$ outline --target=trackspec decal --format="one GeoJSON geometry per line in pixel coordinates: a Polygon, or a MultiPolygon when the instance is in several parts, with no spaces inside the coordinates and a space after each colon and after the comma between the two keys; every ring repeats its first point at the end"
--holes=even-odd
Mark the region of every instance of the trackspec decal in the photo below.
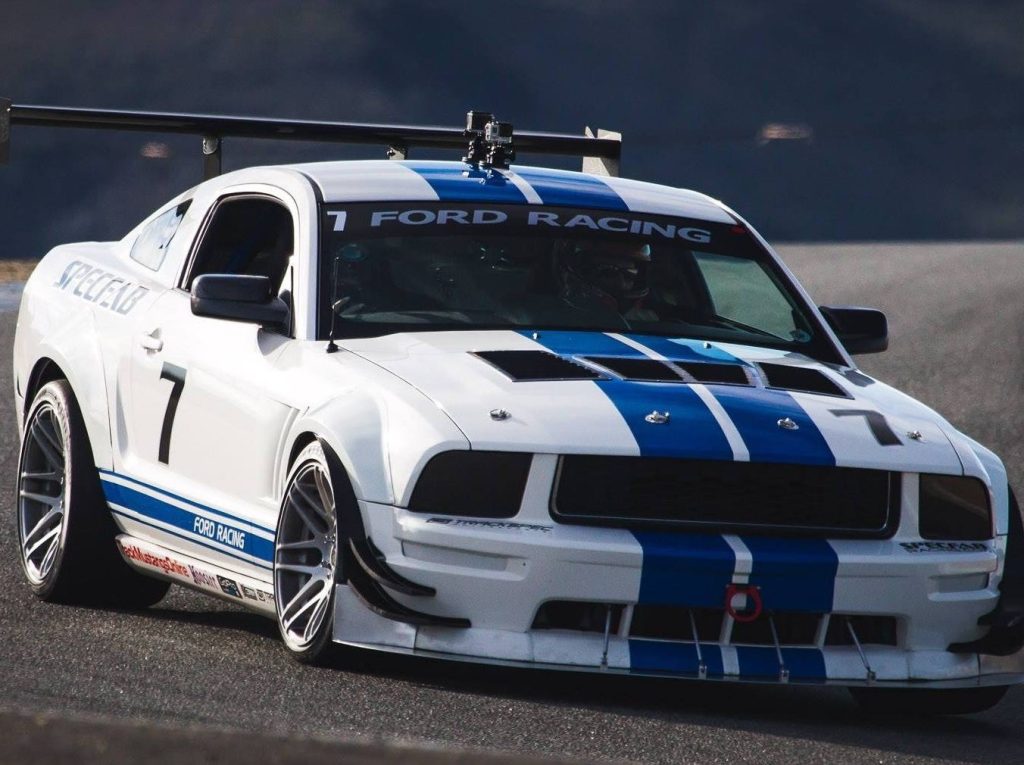
{"type": "MultiPolygon", "coordinates": [[[[424,202],[411,207],[356,204],[325,211],[325,225],[330,231],[390,236],[403,231],[443,231],[453,233],[483,229],[531,235],[549,234],[555,231],[592,236],[596,233],[608,233],[667,240],[681,240],[693,243],[709,244],[736,228],[706,221],[629,212],[558,208],[544,208],[528,205],[513,205],[465,206],[424,202]]],[[[741,229],[731,231],[731,237],[734,241],[741,229]]]]}
{"type": "Polygon", "coordinates": [[[455,526],[484,528],[508,530],[537,531],[544,533],[549,533],[552,528],[547,526],[509,522],[489,521],[481,521],[464,519],[442,518],[433,517],[427,519],[427,523],[455,526]]]}
{"type": "Polygon", "coordinates": [[[121,276],[84,261],[75,260],[68,264],[53,286],[101,307],[107,308],[121,315],[127,315],[148,292],[148,288],[134,283],[121,276]]]}
{"type": "Polygon", "coordinates": [[[980,542],[904,542],[899,544],[905,551],[913,553],[926,552],[984,552],[989,550],[988,546],[984,543],[980,542]]]}

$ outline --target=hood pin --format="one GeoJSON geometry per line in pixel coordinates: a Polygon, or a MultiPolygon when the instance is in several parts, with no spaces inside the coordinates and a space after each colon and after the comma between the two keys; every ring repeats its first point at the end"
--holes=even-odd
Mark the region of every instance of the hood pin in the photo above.
{"type": "Polygon", "coordinates": [[[799,429],[799,425],[795,421],[788,417],[777,420],[777,426],[783,429],[792,431],[799,429]]]}
{"type": "Polygon", "coordinates": [[[669,422],[670,417],[670,413],[666,411],[662,413],[655,410],[644,417],[645,421],[652,424],[665,424],[669,422]]]}
{"type": "Polygon", "coordinates": [[[499,421],[503,421],[509,419],[511,415],[507,410],[502,409],[494,409],[490,411],[490,416],[492,420],[499,421]]]}
{"type": "Polygon", "coordinates": [[[907,437],[913,440],[918,441],[923,440],[923,434],[919,431],[915,430],[913,431],[909,431],[906,433],[907,437]]]}

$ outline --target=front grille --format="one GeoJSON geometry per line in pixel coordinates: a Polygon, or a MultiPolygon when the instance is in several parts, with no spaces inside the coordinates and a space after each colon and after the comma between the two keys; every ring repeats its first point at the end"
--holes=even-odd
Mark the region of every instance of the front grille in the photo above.
{"type": "Polygon", "coordinates": [[[564,523],[610,526],[691,528],[697,530],[858,538],[887,538],[894,533],[898,520],[900,474],[888,471],[836,467],[686,460],[682,459],[580,455],[562,456],[550,511],[555,520],[564,523]]]}

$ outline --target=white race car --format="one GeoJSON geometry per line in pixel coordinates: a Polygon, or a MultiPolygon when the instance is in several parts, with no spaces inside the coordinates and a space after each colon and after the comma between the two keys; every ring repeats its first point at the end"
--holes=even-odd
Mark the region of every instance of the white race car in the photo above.
{"type": "Polygon", "coordinates": [[[766,242],[735,211],[703,194],[603,175],[512,165],[509,127],[478,117],[466,130],[472,145],[464,162],[381,160],[250,168],[214,177],[166,203],[118,242],[61,245],[44,257],[24,289],[14,349],[15,398],[22,432],[17,513],[23,570],[33,591],[44,600],[141,608],[159,600],[173,582],[276,618],[286,649],[301,662],[318,662],[332,643],[410,654],[524,666],[733,681],[848,685],[860,701],[938,713],[987,709],[1022,678],[1024,563],[1020,517],[1001,460],[928,408],[858,370],[849,354],[885,350],[885,316],[864,308],[816,307],[766,242]]]}

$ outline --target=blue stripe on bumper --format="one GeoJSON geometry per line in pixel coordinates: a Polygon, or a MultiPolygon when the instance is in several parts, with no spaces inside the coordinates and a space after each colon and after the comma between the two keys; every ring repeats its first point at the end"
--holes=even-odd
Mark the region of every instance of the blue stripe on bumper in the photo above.
{"type": "Polygon", "coordinates": [[[825,613],[832,611],[839,556],[825,539],[797,539],[745,536],[741,539],[752,553],[753,563],[749,581],[760,588],[763,606],[766,611],[774,610],[825,613]]]}
{"type": "MultiPolygon", "coordinates": [[[[630,659],[630,669],[638,671],[675,673],[697,675],[699,666],[697,651],[694,644],[678,643],[637,639],[630,639],[628,643],[630,659]]],[[[724,672],[721,650],[717,645],[711,645],[701,643],[701,655],[704,661],[709,675],[722,676],[724,672]]]]}
{"type": "Polygon", "coordinates": [[[632,531],[643,551],[641,579],[638,603],[648,605],[671,605],[719,608],[723,607],[726,588],[731,581],[736,561],[733,549],[720,535],[646,531],[632,531]]]}
{"type": "MultiPolygon", "coordinates": [[[[759,646],[736,646],[736,650],[741,678],[779,678],[780,666],[775,647],[759,646]]],[[[805,680],[826,680],[826,673],[824,657],[821,650],[813,648],[782,647],[781,651],[783,660],[791,678],[805,680]]]]}

